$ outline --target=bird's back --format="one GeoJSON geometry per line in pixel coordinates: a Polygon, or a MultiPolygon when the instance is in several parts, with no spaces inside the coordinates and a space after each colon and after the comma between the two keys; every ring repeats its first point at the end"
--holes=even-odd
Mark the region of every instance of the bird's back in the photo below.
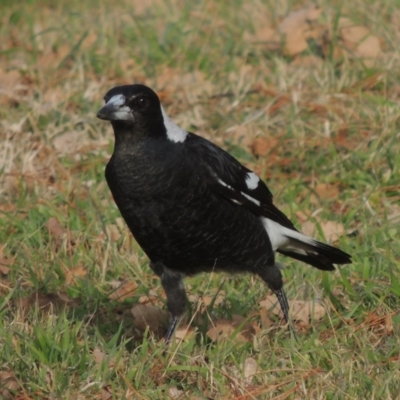
{"type": "Polygon", "coordinates": [[[114,153],[106,169],[106,178],[111,191],[121,213],[137,241],[153,262],[159,261],[173,269],[177,269],[187,274],[193,274],[198,272],[228,268],[232,270],[243,271],[255,268],[273,259],[273,253],[266,232],[258,218],[250,212],[219,196],[211,191],[207,181],[209,172],[197,158],[195,153],[189,153],[184,145],[171,144],[155,139],[148,139],[135,147],[116,146],[114,153]]]}

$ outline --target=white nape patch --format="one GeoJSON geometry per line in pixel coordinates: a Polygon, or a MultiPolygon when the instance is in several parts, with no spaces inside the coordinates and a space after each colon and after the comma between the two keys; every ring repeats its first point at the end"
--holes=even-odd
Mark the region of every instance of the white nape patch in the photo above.
{"type": "Polygon", "coordinates": [[[126,100],[125,96],[121,94],[120,94],[112,97],[107,103],[109,105],[113,105],[116,107],[118,107],[124,104],[125,104],[126,100]]]}
{"type": "Polygon", "coordinates": [[[275,251],[278,249],[285,250],[289,250],[301,254],[305,255],[307,254],[304,250],[315,244],[315,240],[301,233],[285,227],[274,221],[270,219],[261,217],[261,221],[263,224],[267,232],[270,239],[273,251],[275,251]],[[302,247],[300,243],[292,244],[290,242],[290,238],[292,238],[302,242],[305,244],[304,249],[302,247]]]}
{"type": "Polygon", "coordinates": [[[188,134],[188,132],[177,126],[169,117],[166,113],[163,107],[161,105],[161,109],[164,121],[164,125],[166,129],[167,136],[169,140],[176,143],[180,142],[184,142],[188,134]]]}
{"type": "Polygon", "coordinates": [[[257,188],[260,178],[253,172],[248,172],[246,176],[246,184],[249,190],[253,190],[257,188]]]}

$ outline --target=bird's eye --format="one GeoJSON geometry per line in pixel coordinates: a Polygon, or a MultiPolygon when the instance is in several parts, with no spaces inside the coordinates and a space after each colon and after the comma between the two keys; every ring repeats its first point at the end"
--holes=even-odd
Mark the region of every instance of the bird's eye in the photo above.
{"type": "Polygon", "coordinates": [[[138,107],[141,108],[146,108],[148,104],[148,99],[146,97],[140,96],[138,97],[137,97],[135,102],[138,107]]]}

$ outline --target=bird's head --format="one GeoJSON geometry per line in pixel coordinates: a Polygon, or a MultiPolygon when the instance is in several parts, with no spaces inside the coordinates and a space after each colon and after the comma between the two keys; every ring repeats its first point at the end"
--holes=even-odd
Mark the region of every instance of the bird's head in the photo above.
{"type": "Polygon", "coordinates": [[[104,120],[115,121],[123,121],[134,125],[139,124],[144,120],[158,116],[161,117],[160,102],[158,97],[154,91],[144,85],[136,84],[134,85],[127,85],[115,87],[107,92],[104,98],[106,104],[101,108],[97,114],[97,117],[104,120]]]}
{"type": "Polygon", "coordinates": [[[184,142],[188,132],[175,125],[170,119],[163,108],[157,95],[154,91],[146,86],[139,84],[116,87],[108,91],[104,98],[106,104],[97,112],[97,117],[104,120],[108,120],[112,123],[116,137],[122,133],[135,134],[136,140],[146,137],[163,137],[174,143],[184,142]]]}

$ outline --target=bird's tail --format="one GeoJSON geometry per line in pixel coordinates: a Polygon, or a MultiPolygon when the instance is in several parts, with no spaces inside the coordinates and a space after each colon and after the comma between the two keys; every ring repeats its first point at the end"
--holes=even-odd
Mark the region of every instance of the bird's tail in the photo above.
{"type": "Polygon", "coordinates": [[[277,251],[282,254],[289,256],[293,258],[311,265],[321,270],[334,270],[335,268],[333,264],[346,264],[351,263],[351,256],[339,249],[329,245],[322,243],[303,234],[297,231],[286,229],[285,232],[285,236],[289,239],[285,246],[278,248],[277,251]]]}

